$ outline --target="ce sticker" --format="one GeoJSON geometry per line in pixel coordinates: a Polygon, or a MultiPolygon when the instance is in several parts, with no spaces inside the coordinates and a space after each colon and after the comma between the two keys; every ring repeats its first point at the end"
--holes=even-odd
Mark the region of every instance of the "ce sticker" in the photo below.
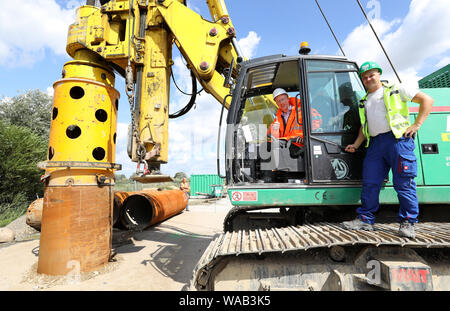
{"type": "Polygon", "coordinates": [[[321,194],[321,192],[319,191],[317,191],[314,196],[315,196],[315,199],[319,201],[321,200],[325,200],[329,199],[327,197],[327,191],[326,191],[321,194]]]}

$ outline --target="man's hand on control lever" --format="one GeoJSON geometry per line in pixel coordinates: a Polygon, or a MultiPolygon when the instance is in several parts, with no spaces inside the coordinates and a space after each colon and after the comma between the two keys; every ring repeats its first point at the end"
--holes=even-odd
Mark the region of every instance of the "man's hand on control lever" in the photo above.
{"type": "Polygon", "coordinates": [[[347,145],[345,148],[345,151],[348,152],[352,153],[356,152],[357,148],[354,144],[349,144],[351,145],[347,145]]]}
{"type": "Polygon", "coordinates": [[[304,139],[303,138],[299,136],[300,137],[295,137],[288,140],[292,143],[304,144],[302,143],[304,143],[304,139]]]}
{"type": "Polygon", "coordinates": [[[296,136],[295,142],[301,144],[305,143],[304,142],[304,141],[303,137],[299,137],[301,136],[297,137],[296,136]]]}

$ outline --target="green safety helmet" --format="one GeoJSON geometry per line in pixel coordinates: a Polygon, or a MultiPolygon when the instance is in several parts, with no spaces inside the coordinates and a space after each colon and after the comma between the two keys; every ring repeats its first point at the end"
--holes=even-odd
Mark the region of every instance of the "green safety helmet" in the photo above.
{"type": "Polygon", "coordinates": [[[361,77],[361,74],[372,69],[378,69],[378,70],[382,75],[382,70],[380,66],[376,63],[372,61],[369,61],[362,64],[359,70],[359,74],[361,77]]]}

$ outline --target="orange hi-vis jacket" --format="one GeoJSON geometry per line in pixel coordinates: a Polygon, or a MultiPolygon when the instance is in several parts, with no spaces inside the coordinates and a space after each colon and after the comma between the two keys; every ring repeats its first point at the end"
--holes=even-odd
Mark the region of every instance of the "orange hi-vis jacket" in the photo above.
{"type": "MultiPolygon", "coordinates": [[[[278,109],[275,119],[271,125],[268,130],[268,135],[278,139],[282,138],[288,140],[299,137],[303,138],[303,126],[301,110],[301,104],[300,100],[297,100],[297,108],[298,113],[295,112],[295,100],[294,96],[289,98],[289,103],[292,108],[290,110],[290,114],[286,123],[285,124],[281,109],[278,109]],[[274,125],[278,122],[279,124],[279,130],[277,131],[274,125]],[[298,115],[299,122],[296,121],[297,115],[298,115]]],[[[316,109],[312,108],[312,128],[313,130],[321,127],[322,120],[320,115],[316,109]]],[[[295,145],[301,147],[305,145],[301,143],[294,142],[295,145]]],[[[268,141],[271,141],[270,137],[268,141]]]]}

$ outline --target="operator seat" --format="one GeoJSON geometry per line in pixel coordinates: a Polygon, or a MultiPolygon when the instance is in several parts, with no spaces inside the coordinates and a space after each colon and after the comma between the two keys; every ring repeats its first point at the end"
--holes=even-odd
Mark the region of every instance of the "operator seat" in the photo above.
{"type": "Polygon", "coordinates": [[[261,170],[266,171],[272,171],[295,172],[305,172],[304,157],[304,149],[300,151],[297,157],[292,157],[289,147],[291,143],[289,140],[287,143],[279,143],[276,139],[272,143],[268,142],[261,144],[261,148],[260,152],[261,158],[261,170]]]}

